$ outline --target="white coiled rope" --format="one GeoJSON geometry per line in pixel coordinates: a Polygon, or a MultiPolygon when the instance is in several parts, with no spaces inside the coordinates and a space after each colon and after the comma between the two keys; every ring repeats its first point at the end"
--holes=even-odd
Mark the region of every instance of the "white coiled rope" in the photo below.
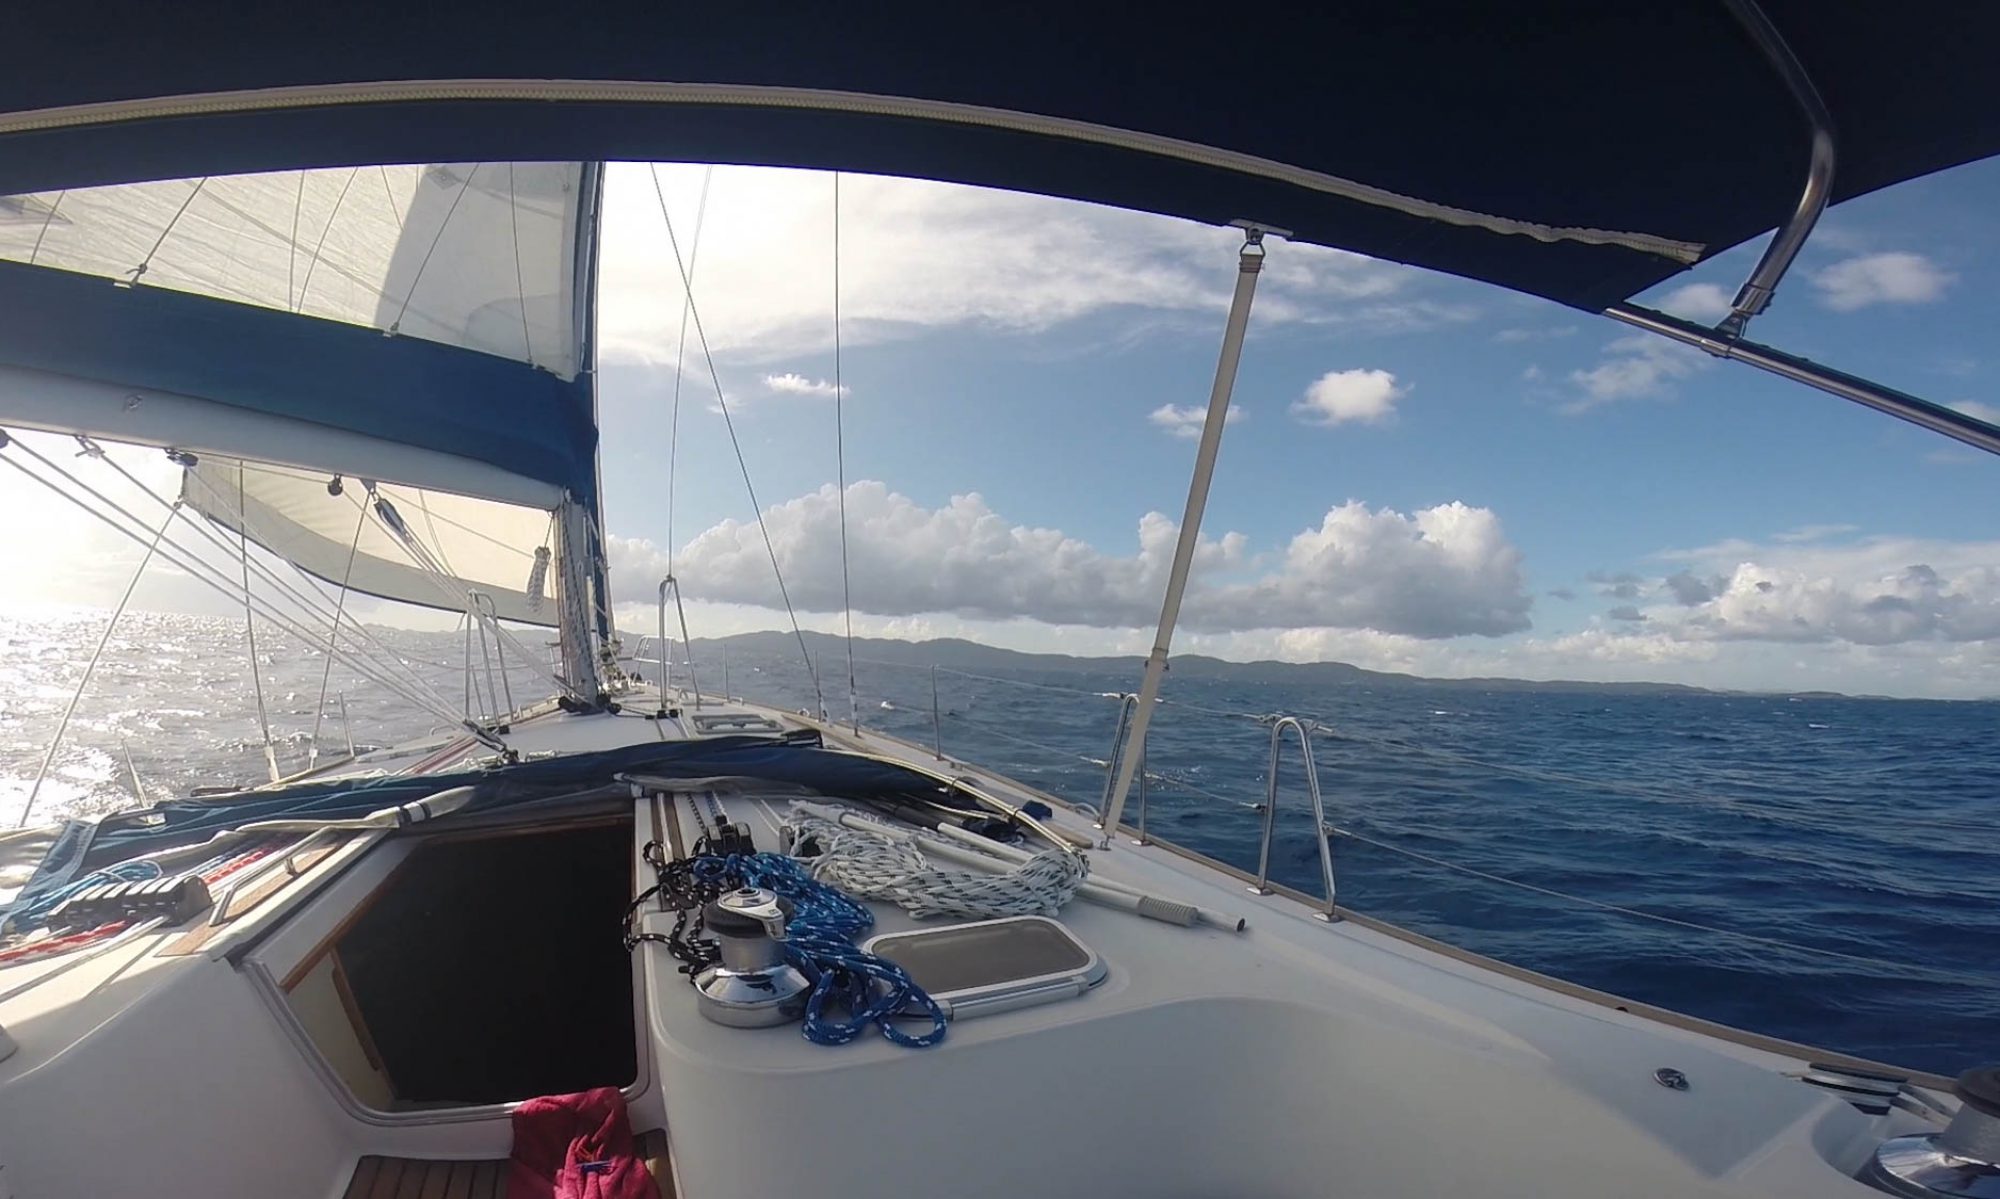
{"type": "Polygon", "coordinates": [[[1073,897],[1087,874],[1082,856],[1060,849],[1048,849],[1016,865],[994,859],[995,873],[935,868],[920,849],[917,835],[885,828],[881,834],[836,823],[794,804],[785,821],[795,846],[811,838],[821,851],[809,861],[813,877],[856,896],[893,902],[914,917],[947,916],[973,919],[1032,914],[1053,915],[1073,897]]]}

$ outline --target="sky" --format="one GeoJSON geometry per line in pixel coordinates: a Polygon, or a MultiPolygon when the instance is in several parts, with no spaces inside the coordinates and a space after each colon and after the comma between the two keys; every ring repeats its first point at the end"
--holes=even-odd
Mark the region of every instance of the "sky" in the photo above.
{"type": "MultiPolygon", "coordinates": [[[[1238,659],[1334,660],[1432,675],[1657,680],[1756,690],[1820,689],[1960,698],[2000,694],[2000,461],[1859,407],[1529,296],[1320,247],[1271,242],[1175,649],[1238,659]]],[[[957,636],[1024,650],[1143,655],[1151,640],[1213,372],[1240,234],[1146,214],[929,182],[843,175],[839,181],[839,336],[836,368],[834,177],[740,167],[658,167],[620,165],[608,176],[599,320],[603,487],[621,626],[651,629],[655,588],[670,566],[685,586],[695,636],[787,626],[771,556],[805,627],[842,628],[840,451],[844,451],[848,573],[857,635],[957,636]],[[696,313],[680,348],[685,296],[672,242],[691,260],[696,313]],[[718,382],[759,504],[751,502],[717,395],[718,382]]],[[[2000,418],[1998,164],[1976,164],[1832,209],[1751,336],[1989,418],[2000,418]]],[[[115,602],[137,553],[3,478],[0,503],[33,519],[0,522],[0,553],[41,570],[0,572],[0,609],[115,602]]],[[[1751,243],[1672,280],[1640,300],[1704,322],[1718,319],[1762,245],[1751,243]]],[[[188,580],[156,568],[133,599],[138,606],[213,609],[188,580]]],[[[135,450],[128,462],[169,488],[171,468],[135,450]]]]}

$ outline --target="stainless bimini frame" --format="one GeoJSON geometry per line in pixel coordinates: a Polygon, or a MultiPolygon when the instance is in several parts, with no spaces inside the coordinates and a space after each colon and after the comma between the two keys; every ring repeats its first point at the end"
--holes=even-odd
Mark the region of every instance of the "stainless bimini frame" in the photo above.
{"type": "MultiPolygon", "coordinates": [[[[1768,306],[1829,201],[1837,158],[1837,142],[1830,115],[1814,81],[1755,0],[1725,0],[1734,16],[1785,83],[1805,118],[1810,138],[1807,177],[1791,216],[1781,225],[1732,303],[1732,311],[1713,329],[1638,305],[1622,303],[1605,308],[1603,315],[1632,326],[1839,396],[1993,453],[2000,453],[2000,427],[1880,384],[1742,338],[1743,330],[1768,306]]],[[[1242,347],[1266,234],[1284,234],[1250,221],[1236,221],[1247,232],[1233,298],[1153,649],[1130,718],[1122,712],[1101,822],[1102,848],[1109,848],[1132,783],[1138,777],[1152,705],[1167,667],[1169,648],[1189,574],[1242,347]],[[1125,752],[1128,737],[1142,747],[1138,753],[1125,752]]]]}
{"type": "Polygon", "coordinates": [[[1626,303],[1611,305],[1603,314],[1622,323],[1847,399],[1991,453],[2000,453],[2000,429],[1950,408],[1743,338],[1748,322],[1767,307],[1828,203],[1837,160],[1837,141],[1830,114],[1817,88],[1795,54],[1754,0],[1725,0],[1735,17],[1781,77],[1800,108],[1810,131],[1808,174],[1793,214],[1778,230],[1732,302],[1732,311],[1712,329],[1642,306],[1626,303]]]}

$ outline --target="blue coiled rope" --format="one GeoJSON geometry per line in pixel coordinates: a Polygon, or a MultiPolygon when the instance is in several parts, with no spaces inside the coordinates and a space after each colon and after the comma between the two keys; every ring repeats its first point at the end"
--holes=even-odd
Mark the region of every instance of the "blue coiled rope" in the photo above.
{"type": "Polygon", "coordinates": [[[823,1045],[849,1044],[872,1027],[893,1044],[911,1048],[927,1048],[945,1040],[947,1021],[937,1003],[896,963],[858,949],[854,939],[874,925],[870,909],[844,893],[812,878],[797,860],[774,852],[744,855],[707,855],[691,859],[691,874],[698,881],[727,889],[741,886],[765,888],[794,906],[787,928],[786,951],[789,959],[813,980],[801,1031],[808,1040],[823,1045]],[[928,1018],[931,1030],[913,1035],[896,1025],[896,1018],[928,1018]]]}

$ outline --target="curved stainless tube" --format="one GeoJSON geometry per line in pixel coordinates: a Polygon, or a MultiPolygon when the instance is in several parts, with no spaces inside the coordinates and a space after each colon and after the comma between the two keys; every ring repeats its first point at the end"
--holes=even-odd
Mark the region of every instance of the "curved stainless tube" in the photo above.
{"type": "Polygon", "coordinates": [[[1263,830],[1256,883],[1250,889],[1253,893],[1267,895],[1273,893],[1269,885],[1269,860],[1274,828],[1278,772],[1285,729],[1292,729],[1298,737],[1312,811],[1324,884],[1325,910],[1314,914],[1319,919],[1330,922],[1337,920],[1335,880],[1329,832],[1308,729],[1297,717],[1283,716],[1273,723],[1267,781],[1267,794],[1263,809],[1263,830]]]}
{"type": "Polygon", "coordinates": [[[1740,334],[1748,321],[1768,308],[1779,282],[1788,270],[1829,201],[1836,162],[1835,139],[1832,118],[1816,86],[1780,33],[1754,0],[1724,0],[1730,10],[1780,76],[1803,112],[1811,133],[1807,180],[1791,217],[1779,229],[1732,303],[1732,311],[1719,327],[1730,335],[1740,334]]]}

